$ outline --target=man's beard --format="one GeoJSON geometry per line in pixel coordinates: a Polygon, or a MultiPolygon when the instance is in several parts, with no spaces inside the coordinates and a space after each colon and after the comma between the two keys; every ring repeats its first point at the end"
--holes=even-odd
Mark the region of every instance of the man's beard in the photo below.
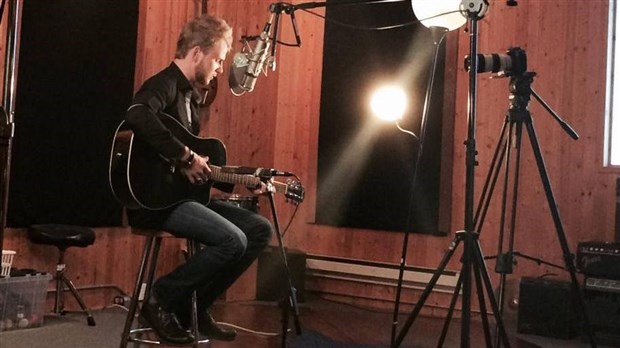
{"type": "Polygon", "coordinates": [[[207,79],[207,75],[202,71],[198,71],[196,74],[195,81],[200,85],[204,87],[208,85],[211,79],[212,78],[207,79]]]}

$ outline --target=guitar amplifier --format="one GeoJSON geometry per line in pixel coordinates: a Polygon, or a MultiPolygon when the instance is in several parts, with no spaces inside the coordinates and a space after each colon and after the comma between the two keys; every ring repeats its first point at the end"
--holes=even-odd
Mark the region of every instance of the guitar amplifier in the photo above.
{"type": "Polygon", "coordinates": [[[574,294],[571,287],[571,283],[553,279],[523,277],[520,282],[517,332],[523,334],[527,334],[564,339],[571,339],[578,334],[579,318],[574,306],[574,294]]]}
{"type": "Polygon", "coordinates": [[[620,280],[603,279],[595,278],[587,278],[585,284],[584,298],[588,315],[589,321],[596,334],[598,343],[609,345],[615,347],[620,347],[620,280]]]}
{"type": "Polygon", "coordinates": [[[620,279],[620,243],[606,242],[592,242],[583,242],[578,244],[577,259],[577,265],[580,271],[589,277],[595,277],[607,279],[620,279]]]}
{"type": "MultiPolygon", "coordinates": [[[[288,296],[290,288],[284,266],[280,249],[275,246],[269,246],[259,255],[257,263],[258,264],[256,288],[256,299],[262,301],[280,301],[288,296]]],[[[305,302],[305,297],[304,290],[305,286],[306,254],[299,250],[290,248],[286,248],[285,250],[292,283],[297,291],[297,298],[298,302],[305,302]]]]}

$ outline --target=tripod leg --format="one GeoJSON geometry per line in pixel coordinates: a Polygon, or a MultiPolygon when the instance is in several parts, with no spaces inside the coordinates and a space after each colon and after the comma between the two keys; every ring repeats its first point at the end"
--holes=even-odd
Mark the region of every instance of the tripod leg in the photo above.
{"type": "MultiPolygon", "coordinates": [[[[496,261],[495,271],[500,274],[499,285],[499,290],[497,294],[498,310],[497,315],[503,318],[503,308],[504,296],[503,296],[506,278],[506,273],[512,273],[512,258],[510,252],[504,254],[504,236],[507,208],[508,188],[510,179],[512,147],[511,145],[514,138],[516,138],[515,142],[517,150],[517,159],[519,156],[520,143],[521,135],[520,137],[521,130],[520,123],[517,122],[515,127],[515,121],[512,113],[509,111],[507,114],[507,121],[510,122],[510,129],[505,146],[504,158],[506,163],[503,186],[501,203],[499,229],[498,234],[497,256],[496,261]]],[[[514,208],[515,206],[513,203],[512,217],[514,218],[515,214],[514,208]]],[[[516,180],[513,188],[513,192],[517,190],[516,180]]],[[[499,340],[499,332],[497,329],[496,336],[499,340]]],[[[499,347],[499,341],[496,341],[496,346],[499,347]]],[[[514,235],[510,234],[511,238],[514,235]]]]}
{"type": "MultiPolygon", "coordinates": [[[[496,272],[500,274],[499,286],[497,295],[498,309],[499,316],[503,317],[504,310],[505,294],[506,274],[512,274],[514,258],[513,254],[517,209],[517,203],[520,174],[522,134],[522,125],[523,117],[522,113],[511,109],[507,115],[514,127],[510,126],[514,131],[508,141],[506,152],[506,167],[502,200],[500,231],[498,241],[498,251],[496,263],[496,272]],[[515,155],[514,166],[511,208],[510,209],[510,222],[508,234],[508,249],[506,253],[503,252],[504,239],[505,217],[507,209],[508,186],[510,177],[511,157],[510,142],[514,138],[515,155]]],[[[500,338],[499,327],[496,327],[496,348],[501,346],[499,339],[500,338]]]]}
{"type": "MultiPolygon", "coordinates": [[[[487,347],[491,346],[492,341],[490,331],[485,300],[484,295],[484,288],[482,284],[479,265],[476,262],[474,267],[477,269],[474,272],[476,284],[477,293],[481,316],[481,320],[483,325],[483,331],[485,336],[485,340],[487,347]]],[[[492,292],[491,294],[486,294],[489,296],[493,296],[492,292]]],[[[497,316],[501,318],[501,314],[497,316]]]]}
{"type": "Polygon", "coordinates": [[[537,138],[531,117],[529,117],[526,123],[526,126],[535,157],[540,176],[542,181],[548,203],[555,226],[559,242],[562,250],[566,268],[570,274],[572,286],[574,292],[577,298],[577,305],[584,322],[584,324],[591,346],[596,347],[594,335],[588,316],[586,309],[583,292],[578,282],[576,274],[576,268],[572,258],[564,230],[555,198],[552,189],[549,177],[547,173],[545,164],[537,138]]]}
{"type": "MultiPolygon", "coordinates": [[[[487,347],[490,347],[491,338],[490,333],[490,328],[486,314],[486,308],[484,296],[484,289],[481,275],[486,268],[478,269],[474,272],[477,288],[478,298],[480,305],[481,314],[487,347]]],[[[460,276],[456,285],[455,292],[452,298],[447,318],[444,325],[437,347],[443,347],[452,315],[462,284],[462,279],[460,276]]],[[[487,293],[490,298],[493,294],[487,293]]],[[[480,262],[479,260],[475,262],[480,262]]]]}
{"type": "Polygon", "coordinates": [[[508,132],[508,118],[506,118],[501,131],[498,143],[496,147],[490,167],[483,188],[474,220],[475,230],[481,233],[484,220],[486,216],[493,192],[498,179],[500,170],[502,167],[504,157],[499,155],[505,153],[510,140],[506,140],[508,132]]]}
{"type": "MultiPolygon", "coordinates": [[[[513,138],[514,124],[511,120],[511,116],[509,112],[505,118],[495,150],[489,171],[487,175],[479,202],[474,221],[475,229],[480,235],[491,200],[503,164],[506,163],[504,178],[504,182],[502,206],[502,212],[505,211],[505,201],[508,180],[507,180],[510,167],[510,157],[512,140],[513,138]]],[[[501,270],[505,269],[503,265],[506,261],[506,255],[502,254],[503,244],[503,239],[504,213],[502,213],[501,220],[496,269],[500,274],[500,288],[498,300],[502,304],[503,285],[505,282],[505,275],[501,270]]],[[[490,341],[490,334],[484,301],[479,292],[479,301],[481,305],[482,318],[488,346],[490,341]]],[[[482,285],[478,276],[476,279],[478,289],[482,289],[482,285]]],[[[496,336],[498,340],[495,347],[499,347],[499,328],[497,328],[496,336]]],[[[520,128],[518,128],[517,136],[520,136],[520,128]]],[[[502,308],[500,305],[500,316],[502,308]]]]}
{"type": "MultiPolygon", "coordinates": [[[[505,273],[500,273],[499,283],[498,287],[497,298],[499,315],[503,318],[503,313],[504,307],[503,305],[505,301],[504,298],[506,279],[505,273]]],[[[495,345],[497,348],[501,347],[500,341],[500,337],[499,326],[496,325],[495,332],[495,338],[496,336],[495,345]]]]}
{"type": "Polygon", "coordinates": [[[477,240],[474,232],[470,230],[456,232],[464,235],[463,257],[462,262],[463,264],[461,274],[463,278],[462,305],[461,332],[461,348],[470,348],[470,335],[471,313],[471,292],[472,288],[471,283],[472,273],[474,269],[472,250],[474,241],[477,240]]]}
{"type": "Polygon", "coordinates": [[[410,314],[403,327],[396,338],[392,343],[392,348],[396,348],[400,346],[405,336],[417,317],[432,290],[454,253],[460,241],[460,235],[457,235],[450,245],[439,265],[420,296],[413,311],[410,314]]]}
{"type": "Polygon", "coordinates": [[[456,303],[458,299],[458,294],[460,293],[462,285],[462,277],[459,275],[451,301],[449,309],[444,324],[437,347],[443,347],[447,333],[449,329],[449,325],[451,321],[456,303]]]}
{"type": "Polygon", "coordinates": [[[481,280],[482,280],[487,292],[489,298],[489,302],[494,315],[499,332],[500,337],[501,336],[504,346],[509,348],[510,346],[507,334],[504,327],[502,318],[499,314],[499,310],[497,302],[493,294],[493,289],[490,278],[488,274],[481,248],[478,240],[476,240],[475,257],[475,263],[478,268],[478,272],[481,276],[481,280]]]}
{"type": "MultiPolygon", "coordinates": [[[[470,331],[471,309],[470,297],[471,297],[471,281],[472,271],[477,285],[478,297],[480,304],[480,308],[484,310],[484,315],[486,315],[486,309],[484,295],[484,289],[481,283],[481,275],[486,289],[496,322],[500,329],[506,347],[510,347],[507,335],[504,329],[502,319],[498,312],[498,308],[497,303],[493,295],[492,287],[482,253],[477,234],[472,232],[465,232],[466,243],[471,243],[469,247],[465,246],[464,259],[464,265],[462,275],[464,276],[463,307],[462,311],[463,315],[461,326],[461,347],[468,348],[470,345],[470,331]]],[[[483,322],[485,333],[485,338],[487,342],[487,346],[491,346],[491,340],[489,326],[487,322],[483,322]]]]}

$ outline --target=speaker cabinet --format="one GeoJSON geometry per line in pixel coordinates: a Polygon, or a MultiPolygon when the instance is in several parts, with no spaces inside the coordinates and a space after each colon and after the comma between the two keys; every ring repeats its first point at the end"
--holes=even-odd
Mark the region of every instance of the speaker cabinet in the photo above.
{"type": "Polygon", "coordinates": [[[578,320],[574,306],[574,300],[572,288],[570,283],[556,280],[523,277],[520,284],[518,320],[518,332],[524,334],[529,334],[564,339],[570,339],[577,335],[578,331],[578,320]]]}
{"type": "MultiPolygon", "coordinates": [[[[278,301],[287,298],[289,290],[290,289],[286,272],[282,259],[280,247],[268,246],[261,254],[258,259],[256,299],[263,301],[278,301]]],[[[306,266],[306,257],[305,253],[295,249],[286,248],[287,259],[292,279],[293,285],[297,291],[297,299],[300,303],[304,301],[305,274],[306,266]]]]}
{"type": "Polygon", "coordinates": [[[577,261],[577,265],[580,271],[585,275],[589,277],[595,277],[605,279],[613,279],[620,280],[620,242],[608,242],[588,241],[578,243],[577,261]]]}
{"type": "MultiPolygon", "coordinates": [[[[602,343],[611,345],[615,347],[620,347],[620,292],[618,288],[606,287],[608,288],[601,287],[597,288],[588,286],[592,282],[586,282],[585,301],[588,316],[590,323],[596,334],[598,343],[602,343]]],[[[605,282],[603,279],[598,282],[605,282]]],[[[607,281],[608,284],[614,281],[607,281]]]]}

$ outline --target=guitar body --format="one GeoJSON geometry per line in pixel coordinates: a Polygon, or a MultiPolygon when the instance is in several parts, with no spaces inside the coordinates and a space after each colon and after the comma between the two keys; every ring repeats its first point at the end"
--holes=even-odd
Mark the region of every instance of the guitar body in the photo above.
{"type": "MultiPolygon", "coordinates": [[[[125,122],[121,122],[116,131],[111,151],[109,171],[109,179],[112,191],[116,198],[128,208],[143,208],[155,210],[167,208],[183,201],[194,200],[207,204],[210,197],[210,191],[213,181],[209,180],[204,185],[192,185],[180,172],[179,168],[162,157],[145,142],[136,138],[125,122]]],[[[218,166],[226,165],[226,147],[219,139],[196,137],[172,117],[166,115],[161,118],[164,124],[179,140],[193,150],[197,155],[209,157],[209,163],[218,166]]]]}

